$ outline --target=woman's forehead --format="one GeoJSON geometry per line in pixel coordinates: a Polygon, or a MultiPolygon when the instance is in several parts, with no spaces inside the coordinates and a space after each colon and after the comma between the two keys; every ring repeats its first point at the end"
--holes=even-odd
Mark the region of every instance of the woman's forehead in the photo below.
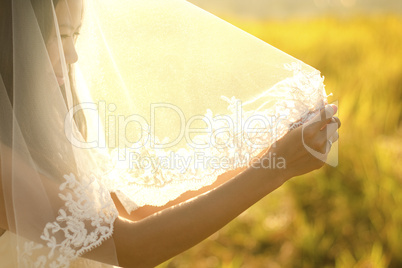
{"type": "Polygon", "coordinates": [[[60,0],[56,7],[56,14],[59,26],[73,29],[77,29],[80,26],[82,17],[82,1],[80,0],[60,0]]]}

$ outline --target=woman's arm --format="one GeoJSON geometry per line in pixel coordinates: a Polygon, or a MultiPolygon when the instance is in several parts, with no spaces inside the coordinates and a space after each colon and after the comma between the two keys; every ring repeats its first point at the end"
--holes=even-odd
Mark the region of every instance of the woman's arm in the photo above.
{"type": "Polygon", "coordinates": [[[178,254],[200,242],[221,228],[249,207],[292,177],[312,171],[323,166],[324,162],[314,157],[304,148],[306,142],[311,148],[324,153],[327,148],[327,132],[322,130],[331,119],[334,112],[329,105],[326,110],[321,111],[321,120],[304,128],[300,127],[290,132],[269,149],[266,155],[275,153],[277,157],[284,157],[286,164],[286,169],[263,169],[260,163],[254,163],[254,165],[219,187],[192,200],[164,210],[145,219],[137,222],[130,222],[120,219],[116,220],[113,238],[116,246],[119,264],[125,267],[152,267],[178,254]],[[304,143],[301,139],[304,135],[304,143]]]}
{"type": "Polygon", "coordinates": [[[195,245],[221,228],[249,207],[282,184],[285,180],[277,171],[254,168],[250,168],[216,189],[189,201],[162,211],[143,220],[132,223],[120,219],[115,222],[114,240],[116,247],[119,264],[124,267],[153,267],[195,245]]]}
{"type": "Polygon", "coordinates": [[[166,205],[158,207],[146,205],[135,210],[130,213],[127,212],[115,193],[111,193],[112,198],[115,204],[120,216],[126,219],[133,221],[138,221],[158,212],[179,204],[205,193],[210,191],[216,188],[229,180],[234,177],[242,171],[243,171],[247,168],[238,168],[238,169],[227,172],[219,176],[216,181],[212,184],[195,191],[189,191],[184,193],[177,198],[167,203],[166,205]]]}
{"type": "MultiPolygon", "coordinates": [[[[218,187],[233,178],[241,172],[247,168],[238,168],[238,169],[227,172],[219,176],[216,181],[212,184],[195,191],[189,191],[184,193],[176,199],[169,202],[165,205],[160,207],[150,206],[144,206],[139,208],[135,210],[130,213],[127,212],[115,193],[111,193],[112,198],[115,204],[120,216],[132,221],[137,221],[145,218],[153,214],[182,203],[200,195],[208,192],[218,187]]],[[[332,111],[329,111],[327,115],[332,117],[333,113],[331,114],[332,111]]],[[[338,127],[341,125],[337,118],[338,127]]],[[[326,139],[324,142],[326,143],[326,139]]]]}
{"type": "Polygon", "coordinates": [[[111,193],[111,196],[119,213],[120,216],[126,219],[133,221],[137,221],[145,218],[151,215],[171,207],[182,203],[196,197],[200,195],[208,192],[218,187],[233,178],[241,172],[246,170],[247,167],[237,168],[237,169],[226,172],[218,176],[217,180],[213,184],[203,187],[198,190],[194,191],[188,191],[184,193],[177,198],[169,202],[163,206],[157,207],[148,205],[139,208],[129,213],[128,214],[126,210],[115,193],[111,193]]]}
{"type": "MultiPolygon", "coordinates": [[[[316,151],[325,151],[327,144],[327,132],[321,130],[331,119],[333,112],[332,108],[330,107],[321,112],[321,120],[304,128],[300,127],[292,131],[286,135],[267,151],[266,155],[273,152],[278,157],[284,157],[286,164],[286,169],[263,169],[259,163],[255,163],[232,179],[211,191],[187,202],[169,208],[137,222],[129,222],[119,218],[115,221],[113,239],[116,248],[119,264],[125,267],[152,267],[174,256],[198,243],[221,228],[249,207],[292,177],[309,172],[322,166],[324,162],[313,157],[304,147],[305,142],[316,151]],[[302,138],[304,132],[304,142],[303,144],[302,138]]],[[[12,226],[8,226],[3,202],[3,191],[0,191],[0,228],[12,230],[12,226]]],[[[84,256],[102,262],[103,251],[106,247],[100,246],[84,256]]],[[[3,165],[8,158],[2,154],[0,168],[9,165],[3,165]]],[[[30,171],[22,168],[17,171],[26,174],[30,171]]],[[[6,175],[4,168],[0,173],[0,182],[2,175],[6,175]]],[[[45,187],[53,187],[51,183],[45,187]]],[[[55,193],[55,200],[59,199],[55,193]]]]}

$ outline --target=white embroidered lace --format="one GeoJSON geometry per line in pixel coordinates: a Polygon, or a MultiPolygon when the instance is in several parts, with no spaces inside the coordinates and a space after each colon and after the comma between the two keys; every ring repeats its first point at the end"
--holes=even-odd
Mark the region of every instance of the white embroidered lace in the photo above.
{"type": "Polygon", "coordinates": [[[236,97],[221,97],[228,102],[229,115],[218,117],[208,110],[204,119],[210,123],[212,129],[209,133],[194,137],[198,144],[210,144],[206,147],[181,149],[175,152],[164,149],[156,149],[149,145],[138,148],[116,149],[112,151],[109,160],[113,163],[103,176],[80,176],[78,181],[74,174],[64,175],[65,182],[61,184],[59,197],[65,202],[65,208],[60,210],[56,221],[47,224],[41,237],[49,251],[45,254],[34,254],[35,251],[43,249],[42,245],[31,242],[25,242],[23,253],[23,260],[26,266],[39,267],[67,267],[71,261],[97,246],[112,235],[113,223],[118,215],[108,191],[116,192],[125,209],[130,212],[143,205],[162,206],[187,191],[196,190],[213,183],[220,174],[245,166],[264,149],[291,130],[304,123],[325,105],[327,95],[324,90],[323,79],[318,72],[302,72],[300,64],[294,63],[285,67],[293,72],[293,76],[280,82],[259,96],[259,100],[266,98],[268,102],[263,103],[257,110],[248,111],[244,108],[254,100],[242,104],[236,97]],[[94,206],[92,202],[97,202],[101,205],[94,206]],[[55,254],[60,254],[58,258],[53,258],[55,254]],[[100,206],[101,210],[93,209],[100,206]],[[235,122],[231,127],[230,122],[235,122]]]}
{"type": "MultiPolygon", "coordinates": [[[[222,173],[249,165],[250,161],[288,132],[305,122],[326,104],[326,94],[320,73],[304,63],[283,64],[297,60],[185,1],[178,0],[166,1],[83,1],[90,6],[80,10],[72,4],[76,1],[60,1],[55,7],[52,0],[35,1],[12,0],[12,75],[8,76],[15,84],[5,86],[0,75],[0,118],[0,142],[10,146],[12,152],[22,154],[21,159],[9,153],[5,146],[0,146],[0,159],[11,159],[8,167],[11,177],[2,166],[1,174],[8,222],[14,223],[17,267],[68,267],[76,259],[112,237],[113,225],[118,214],[109,192],[115,192],[128,213],[144,205],[162,206],[185,193],[212,184],[222,173]],[[147,118],[150,104],[159,102],[176,104],[185,110],[185,115],[204,114],[201,119],[208,125],[208,131],[192,137],[193,143],[173,148],[157,148],[150,137],[141,147],[119,148],[105,154],[97,149],[76,148],[69,138],[80,132],[81,141],[92,141],[83,135],[86,130],[104,134],[100,128],[92,128],[97,118],[92,121],[79,113],[73,124],[63,124],[64,117],[79,101],[73,98],[74,94],[85,94],[123,110],[122,114],[134,114],[147,118]],[[62,33],[57,25],[64,20],[78,29],[82,27],[77,43],[81,72],[74,68],[75,55],[65,55],[65,45],[73,45],[73,38],[62,33]],[[58,189],[58,198],[53,198],[53,188],[58,189]],[[47,188],[49,180],[57,186],[47,188]],[[217,114],[227,107],[227,114],[217,114]],[[223,98],[223,102],[216,101],[222,94],[223,98]],[[52,176],[43,178],[45,171],[52,176]],[[75,14],[82,14],[85,21],[75,14]],[[75,75],[75,81],[69,81],[75,75]]],[[[165,114],[161,118],[160,131],[169,132],[176,121],[165,114]]],[[[105,262],[118,264],[114,243],[105,243],[106,250],[110,255],[105,262]]],[[[115,121],[103,126],[106,134],[112,134],[115,121]]],[[[97,252],[96,259],[105,260],[97,252]]],[[[147,135],[154,134],[148,126],[147,135]]],[[[283,163],[273,163],[281,169],[283,163]]],[[[108,136],[112,141],[118,134],[108,136]]],[[[120,143],[109,148],[127,145],[120,143]]],[[[156,144],[166,143],[157,139],[156,144]]],[[[97,111],[91,108],[85,112],[97,111]]]]}
{"type": "Polygon", "coordinates": [[[208,133],[194,137],[193,141],[204,146],[183,148],[175,152],[165,149],[159,149],[147,144],[139,148],[116,149],[111,152],[112,167],[104,177],[104,182],[111,191],[116,192],[125,209],[130,212],[143,205],[162,206],[187,191],[197,190],[204,186],[212,184],[218,176],[228,171],[247,166],[254,157],[288,132],[309,120],[317,111],[325,105],[327,96],[324,88],[323,79],[318,71],[311,72],[303,71],[300,64],[294,63],[284,67],[293,72],[293,76],[282,81],[256,98],[257,101],[266,100],[257,110],[247,111],[245,107],[253,101],[242,103],[234,97],[230,99],[226,97],[221,97],[229,103],[228,108],[231,114],[222,116],[214,116],[211,110],[208,110],[203,119],[210,127],[208,133]]]}
{"type": "Polygon", "coordinates": [[[24,243],[24,247],[22,251],[22,261],[24,267],[36,267],[34,268],[47,267],[55,268],[64,267],[69,267],[70,262],[85,253],[100,245],[103,241],[111,237],[113,230],[113,224],[118,214],[110,195],[106,188],[100,185],[95,175],[88,176],[80,176],[78,181],[74,174],[64,175],[65,182],[59,186],[60,190],[59,197],[65,202],[65,208],[59,209],[59,215],[54,222],[49,222],[44,229],[41,238],[46,246],[29,241],[24,243]],[[42,254],[42,249],[46,249],[46,254],[42,254]],[[94,209],[100,206],[100,210],[94,209]],[[98,203],[95,207],[94,202],[98,203]],[[55,258],[55,254],[59,255],[55,258]]]}

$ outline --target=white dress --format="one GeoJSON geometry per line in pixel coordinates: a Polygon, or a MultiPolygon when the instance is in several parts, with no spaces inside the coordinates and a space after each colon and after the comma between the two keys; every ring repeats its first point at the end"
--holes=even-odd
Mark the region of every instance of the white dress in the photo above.
{"type": "MultiPolygon", "coordinates": [[[[0,237],[0,268],[8,268],[17,267],[17,252],[16,247],[13,246],[14,240],[16,237],[16,235],[8,231],[7,231],[2,235],[0,237]]],[[[78,258],[78,259],[72,262],[69,267],[72,268],[113,268],[118,266],[113,266],[94,261],[87,259],[82,258],[78,258]]]]}
{"type": "Polygon", "coordinates": [[[12,248],[10,244],[11,242],[11,238],[12,234],[10,232],[6,231],[1,237],[0,235],[0,268],[6,268],[15,267],[14,262],[16,259],[16,250],[13,250],[13,246],[12,248]]]}

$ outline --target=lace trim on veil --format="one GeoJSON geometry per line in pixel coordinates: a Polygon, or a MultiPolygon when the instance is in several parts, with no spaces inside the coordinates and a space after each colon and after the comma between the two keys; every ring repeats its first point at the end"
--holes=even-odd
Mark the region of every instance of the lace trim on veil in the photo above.
{"type": "Polygon", "coordinates": [[[88,176],[81,176],[78,181],[74,174],[64,175],[65,182],[58,187],[60,191],[59,196],[65,203],[65,208],[59,209],[58,216],[54,222],[47,223],[40,237],[45,245],[35,243],[31,241],[24,242],[24,248],[17,248],[22,254],[22,261],[23,267],[49,267],[53,268],[64,267],[69,267],[71,261],[98,246],[105,240],[111,237],[113,230],[113,224],[118,215],[117,211],[110,197],[109,191],[98,183],[95,175],[88,176]]]}
{"type": "Polygon", "coordinates": [[[228,110],[232,113],[225,118],[235,123],[235,127],[232,128],[221,120],[214,120],[212,111],[208,110],[204,118],[211,122],[212,130],[210,134],[199,135],[192,139],[200,143],[210,144],[211,138],[218,130],[228,129],[223,133],[214,137],[215,145],[200,149],[188,147],[182,148],[175,152],[169,150],[157,149],[147,144],[139,148],[116,149],[112,151],[111,156],[112,167],[104,177],[104,182],[111,191],[115,192],[128,213],[145,205],[162,206],[178,197],[185,192],[196,190],[213,183],[219,175],[231,170],[249,165],[250,160],[258,155],[262,150],[267,148],[289,131],[301,125],[307,121],[321,108],[325,105],[327,96],[324,88],[323,79],[318,71],[303,71],[301,65],[297,62],[285,65],[286,69],[293,72],[293,76],[278,83],[253,100],[242,104],[234,96],[230,99],[226,97],[221,98],[229,103],[228,110]],[[249,125],[249,129],[260,129],[256,132],[248,133],[242,129],[242,123],[251,118],[269,118],[269,127],[256,120],[249,125]],[[246,111],[247,105],[255,101],[265,101],[257,110],[246,111]],[[198,156],[208,161],[218,163],[214,164],[197,166],[198,156]],[[133,156],[137,159],[147,161],[152,164],[146,166],[132,162],[133,156]],[[244,142],[244,132],[248,135],[247,140],[250,142],[244,142]],[[260,144],[264,146],[254,146],[260,144]]]}
{"type": "Polygon", "coordinates": [[[324,89],[323,80],[318,71],[308,72],[301,70],[300,64],[294,63],[286,66],[294,75],[280,82],[253,100],[242,104],[235,98],[221,97],[229,103],[228,110],[232,113],[227,116],[238,126],[252,116],[256,118],[270,118],[269,127],[256,119],[249,127],[257,132],[248,133],[241,128],[231,128],[221,120],[214,120],[212,111],[208,110],[205,116],[212,124],[212,134],[199,135],[193,139],[199,142],[210,142],[211,135],[226,127],[228,131],[215,136],[216,145],[201,149],[183,148],[176,152],[144,146],[140,148],[128,148],[122,151],[117,149],[112,152],[109,159],[112,167],[102,176],[80,176],[78,181],[74,174],[64,175],[65,182],[61,185],[59,197],[64,201],[66,207],[59,210],[59,215],[54,222],[49,222],[44,229],[41,238],[47,247],[33,242],[26,242],[22,251],[24,264],[31,267],[68,267],[69,263],[86,252],[98,246],[112,235],[114,221],[118,214],[108,192],[115,191],[128,213],[144,205],[162,206],[187,191],[196,190],[213,183],[218,176],[230,170],[247,166],[250,160],[289,131],[306,122],[321,108],[325,105],[327,96],[324,89]],[[158,160],[169,159],[173,153],[188,160],[190,164],[186,167],[171,168],[168,162],[152,170],[143,167],[129,168],[130,153],[145,158],[158,160]],[[197,168],[195,160],[198,153],[209,160],[226,161],[226,165],[220,164],[197,168]],[[243,108],[254,101],[267,99],[257,110],[248,111],[243,108]],[[243,139],[246,132],[248,142],[243,139]]]}

